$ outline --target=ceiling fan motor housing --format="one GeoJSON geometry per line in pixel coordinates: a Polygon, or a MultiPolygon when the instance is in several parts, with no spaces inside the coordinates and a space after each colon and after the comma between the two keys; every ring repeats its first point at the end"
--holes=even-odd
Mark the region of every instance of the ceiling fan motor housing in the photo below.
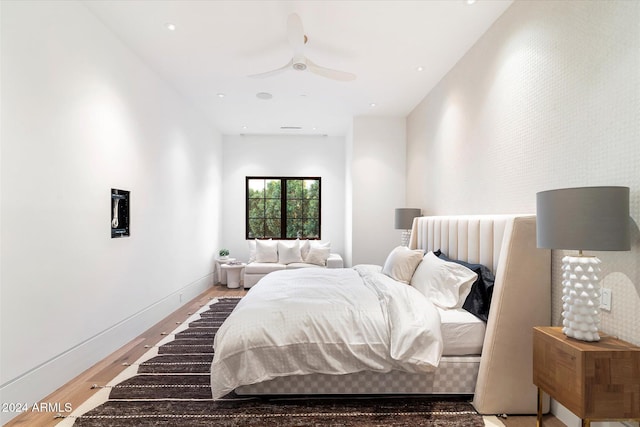
{"type": "Polygon", "coordinates": [[[302,71],[306,70],[307,67],[305,63],[299,62],[293,64],[293,67],[295,70],[302,71]]]}
{"type": "Polygon", "coordinates": [[[293,58],[293,61],[292,68],[298,71],[303,71],[307,69],[306,61],[304,56],[300,55],[295,55],[297,56],[293,58]]]}

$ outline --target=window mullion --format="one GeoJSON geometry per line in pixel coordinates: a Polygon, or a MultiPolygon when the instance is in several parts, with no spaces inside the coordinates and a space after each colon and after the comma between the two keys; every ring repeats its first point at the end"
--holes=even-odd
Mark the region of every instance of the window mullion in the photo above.
{"type": "Polygon", "coordinates": [[[267,181],[265,178],[263,181],[263,208],[262,217],[263,221],[262,230],[262,238],[266,237],[267,227],[267,181]]]}
{"type": "Polygon", "coordinates": [[[281,226],[280,230],[281,230],[280,238],[282,239],[286,238],[287,222],[287,196],[288,192],[287,185],[287,179],[282,179],[281,192],[281,218],[280,222],[281,226]]]}

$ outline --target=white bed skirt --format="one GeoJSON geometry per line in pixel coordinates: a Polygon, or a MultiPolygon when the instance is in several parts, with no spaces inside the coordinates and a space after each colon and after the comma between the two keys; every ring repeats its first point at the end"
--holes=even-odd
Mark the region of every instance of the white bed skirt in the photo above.
{"type": "Polygon", "coordinates": [[[418,374],[399,371],[384,373],[365,371],[352,374],[338,375],[315,374],[286,377],[282,377],[256,384],[238,387],[235,391],[238,395],[327,395],[346,394],[363,395],[398,394],[474,394],[481,356],[466,356],[464,357],[442,357],[439,366],[434,372],[425,374],[418,374]]]}

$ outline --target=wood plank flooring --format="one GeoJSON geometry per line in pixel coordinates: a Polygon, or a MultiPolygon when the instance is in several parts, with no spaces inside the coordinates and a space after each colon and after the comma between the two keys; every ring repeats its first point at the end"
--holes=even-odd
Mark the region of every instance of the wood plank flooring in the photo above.
{"type": "MultiPolygon", "coordinates": [[[[75,409],[97,392],[97,389],[91,389],[92,385],[104,386],[126,368],[122,363],[133,363],[149,349],[145,346],[154,346],[164,338],[163,332],[170,332],[179,324],[204,305],[212,298],[228,296],[244,296],[247,292],[242,289],[229,289],[223,285],[215,285],[179,309],[135,339],[64,385],[54,392],[40,401],[45,402],[59,402],[63,405],[68,402],[75,409]]],[[[61,420],[54,418],[55,413],[47,412],[27,412],[16,417],[4,426],[9,427],[19,426],[40,427],[48,427],[56,425],[61,420]]],[[[535,417],[527,416],[512,416],[501,420],[507,427],[533,427],[536,423],[535,417]]],[[[561,427],[565,425],[551,415],[545,417],[545,427],[561,427]]]]}

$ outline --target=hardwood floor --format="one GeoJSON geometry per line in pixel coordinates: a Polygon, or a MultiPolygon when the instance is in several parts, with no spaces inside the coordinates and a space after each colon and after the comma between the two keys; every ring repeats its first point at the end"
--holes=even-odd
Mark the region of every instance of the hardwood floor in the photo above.
{"type": "MultiPolygon", "coordinates": [[[[505,419],[500,419],[506,427],[532,427],[536,426],[536,416],[509,416],[505,419]]],[[[543,416],[543,427],[565,427],[567,426],[551,414],[543,416]]]]}
{"type": "MultiPolygon", "coordinates": [[[[155,345],[164,338],[163,333],[172,331],[175,327],[208,302],[211,298],[229,296],[243,296],[247,293],[242,289],[229,289],[223,285],[215,285],[123,347],[41,400],[41,402],[59,403],[63,405],[69,403],[74,410],[99,390],[92,389],[92,385],[104,386],[126,368],[122,363],[133,363],[148,350],[147,346],[155,345]]],[[[61,419],[54,419],[55,413],[51,412],[27,412],[16,417],[4,426],[11,427],[16,426],[47,427],[56,425],[61,419]]],[[[500,420],[508,427],[533,427],[537,423],[534,416],[511,416],[500,420]]],[[[561,427],[565,425],[551,415],[544,418],[545,427],[561,427]]]]}

